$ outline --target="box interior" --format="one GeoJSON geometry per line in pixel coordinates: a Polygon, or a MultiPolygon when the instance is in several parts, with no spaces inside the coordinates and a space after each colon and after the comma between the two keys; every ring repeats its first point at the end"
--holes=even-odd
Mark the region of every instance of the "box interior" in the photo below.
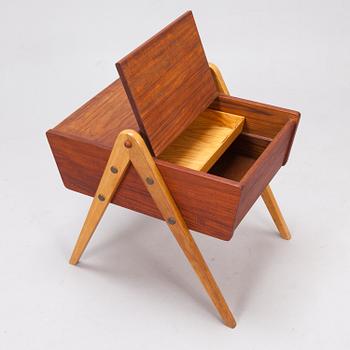
{"type": "Polygon", "coordinates": [[[209,173],[232,180],[240,182],[250,168],[269,145],[272,139],[257,135],[243,132],[230,146],[209,171],[209,173]]]}
{"type": "MultiPolygon", "coordinates": [[[[210,168],[200,170],[208,173],[238,182],[240,182],[248,171],[261,155],[285,124],[283,122],[279,127],[275,127],[274,132],[269,134],[270,138],[266,136],[266,131],[263,126],[266,121],[261,122],[254,120],[254,133],[248,132],[250,130],[249,126],[250,120],[249,116],[245,117],[243,113],[241,114],[245,119],[245,123],[242,131],[218,158],[212,164],[210,168]]],[[[186,166],[186,164],[177,164],[179,165],[191,168],[191,166],[186,166]]],[[[174,162],[170,159],[166,161],[174,162]]],[[[197,171],[201,169],[193,169],[197,171]]]]}
{"type": "Polygon", "coordinates": [[[213,166],[242,131],[244,123],[244,117],[216,110],[208,109],[203,112],[158,156],[158,158],[190,169],[206,172],[213,166]]]}

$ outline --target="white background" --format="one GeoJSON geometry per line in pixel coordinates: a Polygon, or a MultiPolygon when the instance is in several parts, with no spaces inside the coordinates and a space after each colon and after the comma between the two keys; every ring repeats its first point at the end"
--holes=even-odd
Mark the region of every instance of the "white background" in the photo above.
{"type": "Polygon", "coordinates": [[[0,219],[0,349],[224,349],[349,349],[350,276],[349,187],[350,3],[346,1],[147,1],[8,1],[0,0],[0,219]],[[302,117],[289,162],[271,183],[293,235],[291,242],[280,239],[262,201],[258,200],[229,243],[194,233],[195,237],[239,324],[234,331],[224,326],[165,225],[161,222],[116,206],[110,207],[78,267],[69,266],[68,259],[90,203],[90,198],[64,189],[44,133],[116,78],[115,62],[189,8],[193,10],[208,59],[219,66],[233,95],[302,111],[302,117]]]}

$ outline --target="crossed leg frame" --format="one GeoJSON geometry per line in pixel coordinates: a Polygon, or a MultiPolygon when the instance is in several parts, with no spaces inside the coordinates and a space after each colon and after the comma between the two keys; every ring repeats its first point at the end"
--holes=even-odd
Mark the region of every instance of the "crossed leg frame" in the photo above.
{"type": "MultiPolygon", "coordinates": [[[[113,196],[122,180],[130,164],[133,165],[146,187],[173,235],[190,263],[222,318],[225,325],[232,328],[236,326],[235,320],[219,288],[190,232],[149,151],[142,137],[135,130],[124,130],[117,137],[94,198],[72,254],[70,261],[73,266],[77,264],[113,196]]],[[[288,228],[279,209],[270,187],[268,185],[261,195],[283,239],[290,239],[288,228]]],[[[210,67],[220,92],[229,93],[217,67],[211,63],[210,67]]]]}

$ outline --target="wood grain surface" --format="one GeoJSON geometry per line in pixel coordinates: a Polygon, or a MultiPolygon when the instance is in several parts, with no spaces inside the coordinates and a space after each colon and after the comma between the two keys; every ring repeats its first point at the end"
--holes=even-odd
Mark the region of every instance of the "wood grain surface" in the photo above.
{"type": "MultiPolygon", "coordinates": [[[[229,147],[223,156],[226,161],[217,163],[208,174],[181,167],[159,159],[155,161],[189,228],[225,240],[231,239],[234,229],[270,181],[285,160],[292,141],[299,118],[298,112],[233,97],[220,95],[211,107],[245,117],[243,132],[234,142],[235,147],[229,147]]],[[[53,129],[48,131],[47,136],[64,183],[67,188],[89,195],[93,197],[116,138],[120,131],[127,128],[135,128],[135,121],[126,95],[120,82],[116,81],[53,129]]],[[[161,218],[159,211],[131,165],[111,202],[154,217],[161,218]]]]}
{"type": "Polygon", "coordinates": [[[293,136],[296,125],[294,120],[289,120],[269,144],[260,156],[256,160],[243,177],[240,182],[242,186],[242,195],[240,204],[235,223],[235,227],[238,225],[254,203],[271,181],[274,176],[283,164],[291,139],[293,136]]]}
{"type": "Polygon", "coordinates": [[[229,146],[240,133],[243,127],[244,121],[244,117],[214,110],[208,109],[204,111],[163,151],[158,158],[169,161],[169,162],[195,170],[207,172],[220,157],[229,146]]]}
{"type": "Polygon", "coordinates": [[[241,133],[235,141],[220,158],[210,170],[209,173],[240,182],[249,169],[263,152],[272,140],[263,138],[253,134],[241,133]]]}
{"type": "Polygon", "coordinates": [[[275,137],[289,120],[293,121],[293,126],[292,135],[285,154],[283,165],[287,162],[296,131],[300,118],[300,113],[296,111],[288,109],[248,100],[236,97],[224,95],[219,95],[210,107],[211,108],[216,109],[235,114],[245,116],[246,118],[244,125],[243,132],[254,134],[269,138],[275,137]]]}
{"type": "Polygon", "coordinates": [[[150,145],[156,157],[203,111],[211,104],[218,94],[201,42],[191,11],[186,13],[177,19],[116,64],[120,76],[140,127],[143,136],[150,145]]]}
{"type": "MultiPolygon", "coordinates": [[[[188,169],[160,160],[154,159],[185,220],[190,229],[223,239],[228,240],[232,237],[235,214],[237,210],[240,197],[240,184],[227,179],[188,169]]],[[[78,137],[67,136],[55,130],[47,132],[48,139],[65,186],[70,189],[90,196],[94,196],[108,159],[111,149],[89,142],[78,137]]],[[[133,166],[129,166],[124,179],[120,185],[111,202],[120,206],[161,219],[162,216],[136,172],[133,166]]]]}
{"type": "Polygon", "coordinates": [[[138,125],[127,97],[121,81],[118,79],[86,103],[55,127],[56,130],[66,135],[70,135],[77,136],[99,145],[110,148],[112,147],[118,134],[123,130],[129,128],[139,131],[138,125]]]}

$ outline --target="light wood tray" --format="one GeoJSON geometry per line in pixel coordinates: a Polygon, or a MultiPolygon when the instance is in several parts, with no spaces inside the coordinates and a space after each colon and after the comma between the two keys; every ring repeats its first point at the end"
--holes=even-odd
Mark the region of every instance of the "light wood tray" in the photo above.
{"type": "Polygon", "coordinates": [[[207,172],[220,157],[240,133],[242,130],[244,122],[244,117],[232,114],[211,109],[208,109],[203,112],[160,154],[159,158],[184,167],[199,171],[207,172]]]}

